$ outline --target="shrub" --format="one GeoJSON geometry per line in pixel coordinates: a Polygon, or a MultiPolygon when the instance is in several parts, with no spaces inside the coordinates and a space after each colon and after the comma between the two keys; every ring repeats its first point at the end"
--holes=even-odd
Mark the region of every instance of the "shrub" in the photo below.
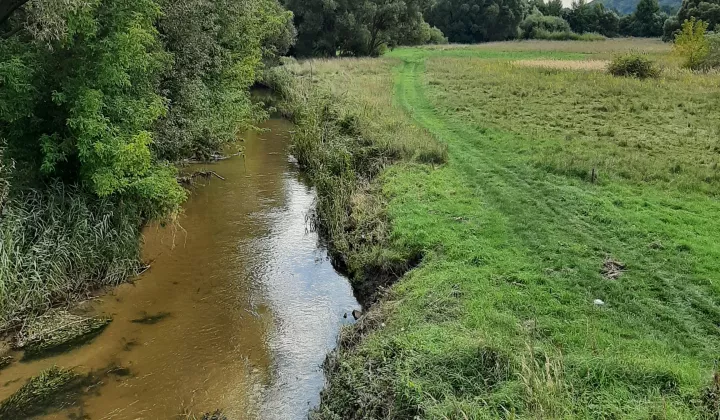
{"type": "Polygon", "coordinates": [[[432,26],[431,28],[428,24],[429,29],[427,29],[427,44],[448,44],[448,39],[439,28],[432,26]]]}
{"type": "Polygon", "coordinates": [[[709,33],[705,36],[708,42],[708,52],[706,56],[701,60],[700,67],[706,69],[720,68],[720,33],[709,33]]]}
{"type": "Polygon", "coordinates": [[[588,33],[578,34],[574,32],[570,31],[560,32],[554,32],[548,31],[541,29],[537,29],[535,33],[534,39],[550,40],[557,41],[571,40],[580,41],[594,41],[603,40],[607,38],[597,33],[588,33]]]}
{"type": "Polygon", "coordinates": [[[654,62],[642,54],[633,53],[623,55],[615,56],[608,67],[608,72],[614,76],[636,77],[642,79],[659,77],[660,71],[654,62]]]}
{"type": "Polygon", "coordinates": [[[567,21],[557,16],[545,16],[537,14],[531,14],[521,22],[520,27],[521,33],[521,37],[525,39],[540,39],[537,35],[538,31],[552,32],[567,33],[571,32],[570,26],[567,21]]]}
{"type": "Polygon", "coordinates": [[[708,24],[702,21],[692,18],[683,22],[681,31],[676,35],[673,50],[675,54],[683,59],[683,67],[694,69],[698,69],[709,54],[710,46],[706,34],[708,24]]]}

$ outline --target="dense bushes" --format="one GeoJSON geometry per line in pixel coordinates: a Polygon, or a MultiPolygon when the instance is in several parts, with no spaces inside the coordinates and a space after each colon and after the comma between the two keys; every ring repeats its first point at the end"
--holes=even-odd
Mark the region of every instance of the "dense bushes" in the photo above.
{"type": "Polygon", "coordinates": [[[706,36],[707,23],[693,19],[684,22],[681,30],[676,36],[673,50],[683,61],[683,66],[690,69],[700,69],[710,52],[710,44],[706,36]]]}
{"type": "Polygon", "coordinates": [[[620,30],[623,35],[638,37],[660,37],[663,33],[663,26],[668,16],[660,10],[658,0],[640,0],[635,12],[630,15],[623,17],[620,22],[620,30]]]}
{"type": "Polygon", "coordinates": [[[557,16],[544,16],[538,13],[534,13],[525,18],[520,25],[520,37],[524,39],[561,40],[595,41],[605,39],[603,35],[590,32],[579,34],[572,31],[567,21],[557,16]]]}
{"type": "Polygon", "coordinates": [[[702,21],[708,24],[707,31],[717,31],[716,27],[720,22],[720,0],[683,0],[680,8],[676,16],[670,18],[664,23],[663,32],[663,39],[666,41],[671,41],[675,39],[675,36],[681,29],[682,24],[687,20],[694,18],[702,21]]]}
{"type": "Polygon", "coordinates": [[[600,3],[587,3],[583,0],[574,2],[572,8],[563,10],[562,16],[569,24],[573,31],[580,34],[589,33],[597,33],[609,37],[617,36],[619,32],[619,18],[616,13],[606,8],[600,3]]]}
{"type": "Polygon", "coordinates": [[[707,34],[706,37],[708,48],[708,52],[706,56],[702,59],[701,67],[707,69],[720,68],[720,33],[714,32],[716,33],[707,34]]]}
{"type": "Polygon", "coordinates": [[[173,218],[187,195],[175,180],[176,171],[168,161],[184,157],[205,156],[233,138],[259,114],[249,99],[249,87],[254,83],[263,64],[288,48],[292,41],[291,16],[274,0],[88,0],[36,0],[17,10],[8,20],[0,23],[0,136],[7,141],[2,167],[11,168],[0,175],[0,324],[24,312],[41,309],[95,285],[118,282],[135,268],[140,223],[146,220],[173,218]]]}
{"type": "Polygon", "coordinates": [[[167,94],[169,109],[167,116],[159,122],[154,147],[158,156],[172,160],[188,156],[203,158],[216,151],[225,143],[234,141],[241,130],[245,130],[262,112],[250,103],[248,89],[254,82],[263,59],[287,52],[293,40],[292,14],[283,10],[275,0],[259,0],[253,7],[249,1],[165,0],[164,14],[158,23],[166,49],[174,56],[174,67],[162,81],[162,88],[167,94]]]}
{"type": "Polygon", "coordinates": [[[544,16],[537,14],[531,14],[521,22],[520,27],[521,33],[521,37],[525,39],[538,38],[538,31],[553,32],[570,32],[570,25],[563,19],[556,16],[544,16]]]}
{"type": "Polygon", "coordinates": [[[423,20],[422,11],[424,4],[423,0],[409,0],[405,1],[395,0],[340,0],[329,2],[322,0],[285,0],[286,7],[294,13],[298,37],[293,53],[299,57],[320,56],[330,57],[338,55],[349,56],[376,56],[383,52],[384,48],[402,44],[406,42],[429,42],[431,38],[421,39],[424,31],[428,36],[437,36],[428,32],[423,20]]]}
{"type": "Polygon", "coordinates": [[[640,79],[659,77],[660,71],[654,62],[644,55],[636,53],[629,53],[631,54],[619,55],[613,58],[608,68],[609,73],[615,76],[620,76],[642,78],[640,79]]]}
{"type": "Polygon", "coordinates": [[[428,22],[441,30],[448,38],[450,42],[463,43],[469,43],[513,39],[518,36],[518,26],[527,12],[527,2],[520,0],[492,0],[487,2],[480,0],[437,0],[425,13],[425,17],[428,22]]]}

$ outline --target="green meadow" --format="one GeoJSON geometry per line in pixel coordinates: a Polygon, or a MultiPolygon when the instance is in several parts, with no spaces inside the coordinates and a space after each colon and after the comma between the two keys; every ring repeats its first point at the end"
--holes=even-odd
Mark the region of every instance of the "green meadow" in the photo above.
{"type": "Polygon", "coordinates": [[[328,362],[329,386],[313,416],[320,419],[399,418],[479,419],[486,418],[715,418],[720,413],[719,384],[713,379],[720,347],[720,176],[720,75],[681,70],[665,44],[651,40],[612,40],[592,42],[513,42],[464,47],[399,48],[378,59],[311,60],[285,66],[290,76],[279,82],[287,111],[298,122],[294,152],[318,184],[320,220],[338,256],[351,273],[356,290],[381,287],[376,302],[355,328],[345,332],[339,352],[328,362]],[[605,61],[624,51],[644,51],[664,69],[658,79],[615,78],[604,71],[605,61]],[[376,284],[378,272],[411,269],[395,283],[376,284]]]}

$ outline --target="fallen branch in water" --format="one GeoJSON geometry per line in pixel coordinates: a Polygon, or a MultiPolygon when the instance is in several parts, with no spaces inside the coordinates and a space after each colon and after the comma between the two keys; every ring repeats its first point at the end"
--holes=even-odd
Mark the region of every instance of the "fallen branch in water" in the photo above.
{"type": "Polygon", "coordinates": [[[208,159],[204,160],[196,159],[186,159],[182,160],[182,164],[200,164],[212,162],[216,162],[226,160],[243,154],[243,152],[239,152],[229,155],[214,154],[210,155],[208,159]]]}
{"type": "Polygon", "coordinates": [[[181,184],[188,185],[193,185],[194,179],[198,177],[209,178],[214,176],[221,180],[225,181],[226,179],[218,174],[214,171],[198,171],[186,176],[176,177],[177,181],[181,184]]]}

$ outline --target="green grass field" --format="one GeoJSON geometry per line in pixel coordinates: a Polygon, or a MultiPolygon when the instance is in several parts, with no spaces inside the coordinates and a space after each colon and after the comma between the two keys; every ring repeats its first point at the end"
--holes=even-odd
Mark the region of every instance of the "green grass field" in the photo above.
{"type": "Polygon", "coordinates": [[[720,76],[686,72],[675,67],[667,46],[653,40],[614,40],[588,43],[568,42],[493,43],[482,46],[395,50],[379,60],[306,61],[290,69],[301,80],[312,66],[311,90],[331,91],[339,109],[359,119],[359,135],[372,142],[387,127],[415,126],[412,131],[397,130],[387,142],[434,150],[438,144],[447,146],[447,164],[428,164],[410,152],[373,178],[374,193],[381,195],[388,227],[381,246],[393,250],[421,250],[422,263],[403,277],[348,336],[330,371],[330,384],[315,418],[639,418],[717,418],[720,401],[713,378],[720,349],[720,188],[720,122],[720,76]],[[666,67],[657,80],[616,79],[599,68],[581,63],[608,59],[614,52],[643,49],[666,67]],[[568,68],[559,68],[546,60],[566,60],[568,68]]]}

